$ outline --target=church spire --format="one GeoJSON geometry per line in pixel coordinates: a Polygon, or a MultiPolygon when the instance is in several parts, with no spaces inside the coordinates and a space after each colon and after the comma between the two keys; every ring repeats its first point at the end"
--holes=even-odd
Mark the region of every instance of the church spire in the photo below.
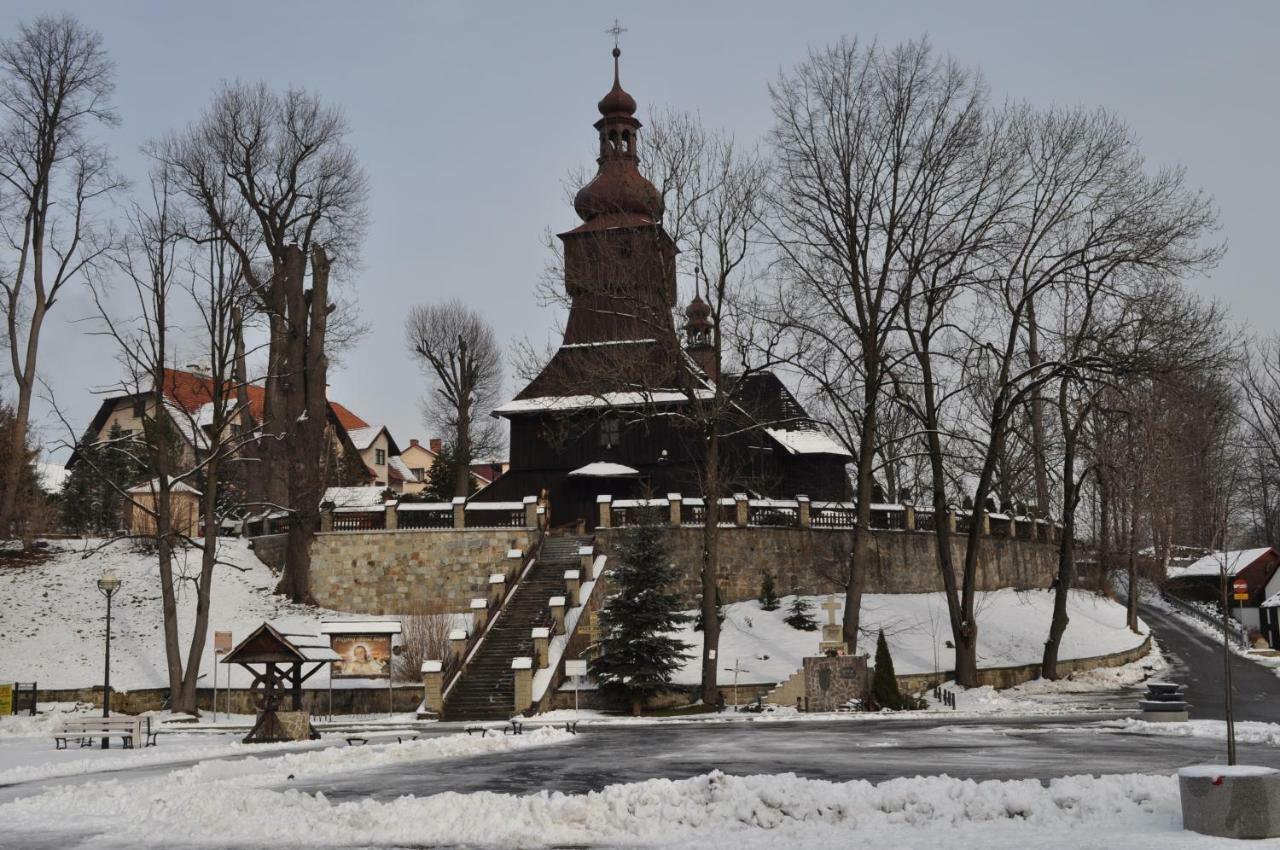
{"type": "MultiPolygon", "coordinates": [[[[637,132],[643,125],[635,118],[636,100],[621,87],[619,61],[621,51],[615,44],[612,53],[614,61],[614,76],[612,88],[596,105],[602,117],[594,125],[599,137],[598,171],[596,177],[576,194],[574,208],[586,223],[602,216],[622,215],[641,216],[653,223],[660,222],[663,209],[661,195],[639,171],[637,132]]],[[[615,35],[622,30],[616,24],[610,32],[615,35]]]]}

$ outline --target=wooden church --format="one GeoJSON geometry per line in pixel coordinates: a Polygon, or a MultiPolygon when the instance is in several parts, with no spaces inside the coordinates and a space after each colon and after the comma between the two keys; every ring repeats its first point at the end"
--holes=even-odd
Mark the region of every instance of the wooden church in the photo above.
{"type": "Polygon", "coordinates": [[[620,86],[616,46],[614,50],[614,85],[600,102],[598,173],[575,197],[574,206],[583,223],[561,234],[565,285],[571,305],[561,345],[540,373],[509,402],[494,412],[510,422],[510,468],[475,498],[484,501],[516,500],[546,490],[552,504],[552,525],[595,522],[597,496],[607,494],[619,499],[680,492],[687,497],[700,496],[708,404],[721,420],[719,497],[745,492],[757,498],[790,498],[804,494],[817,501],[849,498],[848,453],[813,421],[776,375],[766,372],[723,377],[722,392],[732,394],[715,402],[717,380],[710,308],[699,295],[684,311],[685,325],[677,331],[676,245],[662,227],[663,197],[641,172],[636,101],[620,86]]]}

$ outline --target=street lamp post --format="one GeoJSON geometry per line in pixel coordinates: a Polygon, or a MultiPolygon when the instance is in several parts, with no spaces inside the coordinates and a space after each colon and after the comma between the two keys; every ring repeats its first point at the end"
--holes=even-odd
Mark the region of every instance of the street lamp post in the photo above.
{"type": "MultiPolygon", "coordinates": [[[[105,640],[104,681],[103,692],[103,717],[110,717],[110,702],[111,696],[110,673],[111,612],[111,601],[113,596],[118,590],[121,584],[120,579],[108,571],[97,582],[97,588],[107,601],[105,640]]],[[[101,745],[103,749],[109,748],[109,737],[104,736],[101,745]]]]}

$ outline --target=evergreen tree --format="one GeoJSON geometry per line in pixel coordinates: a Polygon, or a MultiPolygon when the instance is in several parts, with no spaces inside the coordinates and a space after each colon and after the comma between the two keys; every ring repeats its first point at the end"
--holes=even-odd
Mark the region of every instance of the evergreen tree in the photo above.
{"type": "MultiPolygon", "coordinates": [[[[428,501],[447,502],[454,498],[456,487],[456,479],[455,472],[458,465],[451,445],[444,444],[426,474],[426,486],[422,494],[428,501]]],[[[471,493],[477,489],[474,477],[469,477],[471,493]]]]}
{"type": "Polygon", "coordinates": [[[878,635],[872,685],[872,699],[877,707],[897,710],[908,707],[899,689],[890,653],[883,630],[878,635]]]}
{"type": "Polygon", "coordinates": [[[600,614],[602,632],[601,655],[591,662],[590,669],[605,696],[628,702],[635,715],[649,698],[668,689],[672,677],[685,657],[689,645],[669,635],[688,620],[680,611],[680,598],[668,589],[679,574],[668,556],[665,526],[660,524],[653,510],[642,510],[637,525],[625,529],[619,537],[615,552],[616,565],[610,578],[615,589],[600,614]]]}
{"type": "Polygon", "coordinates": [[[84,534],[113,534],[125,524],[126,498],[120,494],[119,489],[126,489],[143,479],[145,471],[138,457],[140,447],[137,441],[124,432],[118,423],[113,423],[104,442],[83,442],[77,449],[78,461],[70,470],[62,491],[62,522],[67,531],[84,534]]]}
{"type": "MultiPolygon", "coordinates": [[[[715,598],[715,603],[717,619],[718,623],[723,623],[725,618],[722,598],[719,587],[717,584],[715,598]]],[[[697,601],[697,613],[694,624],[694,631],[703,631],[705,626],[702,611],[701,594],[697,601]]]]}
{"type": "Polygon", "coordinates": [[[769,611],[777,610],[780,606],[780,601],[776,592],[774,578],[771,571],[765,571],[762,576],[760,592],[759,591],[758,601],[762,610],[769,611]]]}
{"type": "Polygon", "coordinates": [[[793,628],[803,631],[816,631],[819,625],[812,614],[811,604],[808,599],[800,594],[799,590],[795,590],[793,599],[789,606],[787,615],[784,619],[785,623],[793,628]]]}

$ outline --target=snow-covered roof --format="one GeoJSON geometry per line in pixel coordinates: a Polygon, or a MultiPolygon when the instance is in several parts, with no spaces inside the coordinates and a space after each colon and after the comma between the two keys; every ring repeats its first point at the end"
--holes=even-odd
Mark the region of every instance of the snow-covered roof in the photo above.
{"type": "Polygon", "coordinates": [[[766,433],[780,444],[791,454],[827,454],[845,457],[851,457],[845,448],[823,431],[819,430],[789,430],[766,428],[766,433]]]}
{"type": "Polygon", "coordinates": [[[388,458],[388,465],[402,476],[407,483],[419,483],[419,479],[407,465],[406,465],[399,454],[388,458]]]}
{"type": "Polygon", "coordinates": [[[384,426],[375,425],[365,427],[352,429],[348,430],[348,435],[357,450],[363,451],[370,447],[376,439],[379,434],[384,430],[384,426]]]}
{"type": "MultiPolygon", "coordinates": [[[[159,478],[155,478],[145,482],[140,483],[129,488],[127,492],[133,494],[148,494],[158,492],[160,488],[159,478]]],[[[170,492],[176,492],[191,493],[196,495],[200,495],[200,491],[181,481],[176,481],[171,479],[169,483],[170,492]]]]}
{"type": "Polygon", "coordinates": [[[320,633],[328,635],[335,634],[400,634],[402,630],[402,623],[397,620],[371,620],[337,621],[321,621],[319,629],[320,633]]]}
{"type": "Polygon", "coordinates": [[[1278,592],[1269,597],[1261,603],[1261,607],[1271,608],[1280,607],[1280,592],[1278,592]]]}
{"type": "Polygon", "coordinates": [[[1185,566],[1171,566],[1168,570],[1168,578],[1174,578],[1217,576],[1221,574],[1225,562],[1227,576],[1234,576],[1271,551],[1270,546],[1252,549],[1211,553],[1185,566]]]}
{"type": "MultiPolygon", "coordinates": [[[[506,415],[552,411],[563,411],[594,408],[633,407],[648,404],[664,404],[685,402],[689,398],[685,393],[677,391],[631,392],[612,392],[593,395],[547,396],[513,400],[494,410],[494,415],[506,415]]],[[[709,389],[697,389],[696,393],[699,398],[711,398],[715,393],[709,389]]]]}
{"type": "Polygon", "coordinates": [[[620,464],[608,462],[593,462],[567,473],[571,477],[595,477],[606,478],[635,477],[639,475],[639,471],[631,467],[620,464]]]}
{"type": "Polygon", "coordinates": [[[331,487],[326,489],[321,502],[331,502],[337,508],[383,508],[383,494],[386,488],[379,486],[352,486],[350,487],[331,487]]]}

